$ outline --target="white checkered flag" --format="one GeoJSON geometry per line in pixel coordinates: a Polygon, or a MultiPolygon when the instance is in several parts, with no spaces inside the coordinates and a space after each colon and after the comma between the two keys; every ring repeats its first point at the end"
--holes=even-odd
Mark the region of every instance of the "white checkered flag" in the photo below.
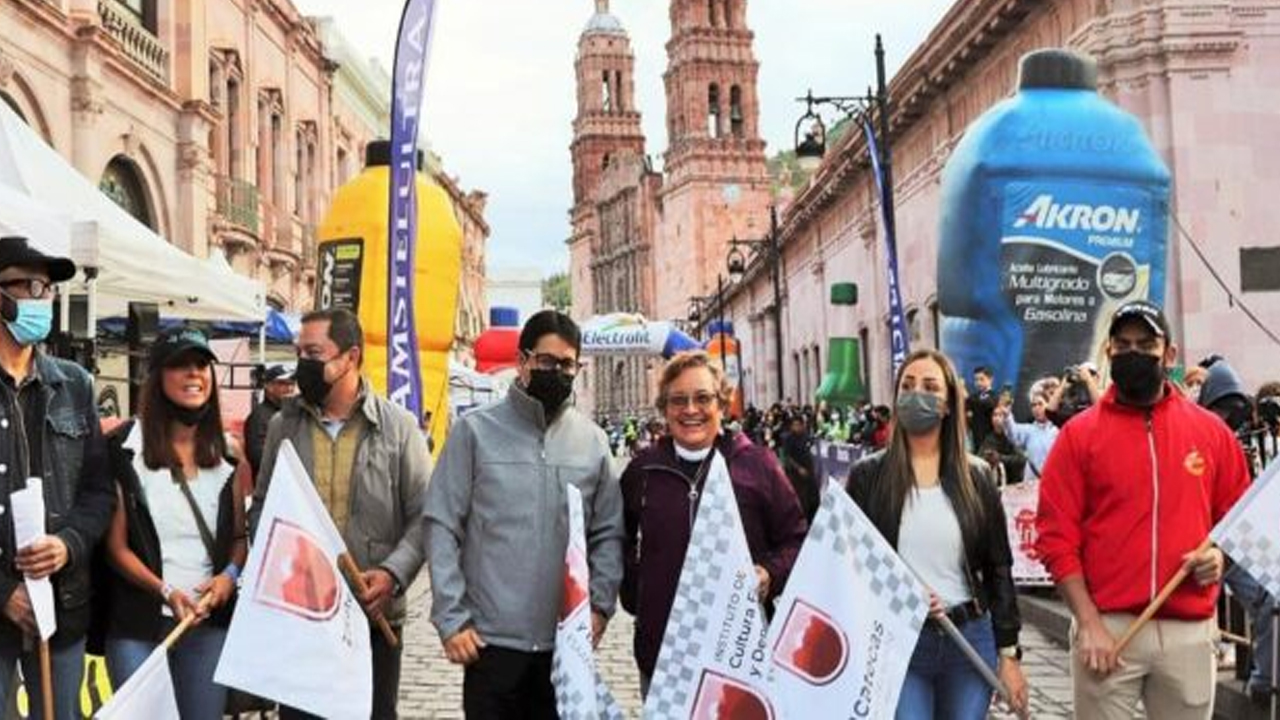
{"type": "Polygon", "coordinates": [[[766,621],[756,592],[757,580],[725,460],[717,451],[712,457],[664,637],[643,712],[645,719],[666,720],[753,718],[772,720],[778,717],[767,694],[766,621]]]}
{"type": "Polygon", "coordinates": [[[783,717],[893,717],[909,663],[928,610],[928,592],[839,484],[828,482],[819,509],[781,597],[768,635],[773,699],[783,717]]]}
{"type": "Polygon", "coordinates": [[[581,494],[576,486],[566,485],[569,525],[569,532],[564,572],[563,593],[552,666],[552,680],[556,695],[558,715],[564,720],[622,720],[624,716],[611,693],[599,675],[593,655],[588,563],[581,494]]]}
{"type": "Polygon", "coordinates": [[[1274,597],[1280,596],[1280,460],[1276,460],[1255,482],[1211,532],[1210,537],[1217,546],[1243,568],[1274,597]]]}

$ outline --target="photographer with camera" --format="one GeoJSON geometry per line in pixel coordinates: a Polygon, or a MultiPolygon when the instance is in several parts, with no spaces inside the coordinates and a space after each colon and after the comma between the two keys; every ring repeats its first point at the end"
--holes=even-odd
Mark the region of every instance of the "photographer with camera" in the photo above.
{"type": "Polygon", "coordinates": [[[1085,362],[1076,366],[1067,366],[1060,381],[1048,391],[1047,417],[1060,429],[1068,420],[1097,403],[1102,396],[1098,367],[1093,362],[1085,362]]]}

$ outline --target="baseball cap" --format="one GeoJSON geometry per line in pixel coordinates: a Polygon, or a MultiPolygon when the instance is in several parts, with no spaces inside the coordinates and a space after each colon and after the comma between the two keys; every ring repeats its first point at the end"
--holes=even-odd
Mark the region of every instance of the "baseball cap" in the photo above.
{"type": "Polygon", "coordinates": [[[262,383],[267,383],[279,380],[294,380],[294,366],[281,363],[276,363],[267,366],[263,372],[262,377],[262,383]]]}
{"type": "Polygon", "coordinates": [[[45,267],[52,283],[66,282],[76,275],[76,265],[69,258],[47,255],[35,247],[31,246],[27,238],[19,236],[0,237],[0,270],[15,266],[45,267]]]}
{"type": "Polygon", "coordinates": [[[1171,334],[1168,322],[1159,306],[1143,300],[1138,300],[1125,303],[1118,308],[1112,316],[1109,327],[1109,336],[1114,336],[1119,326],[1125,322],[1132,320],[1141,320],[1158,337],[1169,339],[1171,334]]]}
{"type": "Polygon", "coordinates": [[[195,351],[212,362],[217,362],[217,357],[209,347],[207,335],[201,329],[190,326],[180,326],[163,330],[158,336],[150,349],[149,368],[153,370],[167,366],[187,351],[195,351]]]}

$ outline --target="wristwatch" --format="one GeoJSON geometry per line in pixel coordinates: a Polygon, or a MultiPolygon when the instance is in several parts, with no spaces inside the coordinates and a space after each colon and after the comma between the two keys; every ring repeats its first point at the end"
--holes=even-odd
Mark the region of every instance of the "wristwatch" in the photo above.
{"type": "Polygon", "coordinates": [[[1022,660],[1023,654],[1022,648],[1018,645],[999,648],[999,656],[1002,658],[1014,659],[1020,661],[1022,660]]]}
{"type": "Polygon", "coordinates": [[[160,593],[163,600],[167,603],[170,597],[176,589],[172,584],[166,581],[162,585],[160,589],[160,593]]]}

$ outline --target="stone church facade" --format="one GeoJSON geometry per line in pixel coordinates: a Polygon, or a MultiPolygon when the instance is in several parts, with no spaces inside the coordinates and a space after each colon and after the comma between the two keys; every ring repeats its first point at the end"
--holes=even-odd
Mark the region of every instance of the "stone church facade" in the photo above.
{"type": "MultiPolygon", "coordinates": [[[[767,225],[770,190],[763,141],[760,137],[754,35],[746,24],[746,0],[670,0],[671,36],[667,44],[668,66],[665,74],[667,142],[661,173],[654,168],[641,127],[641,112],[634,102],[634,57],[627,32],[604,0],[596,0],[596,9],[580,39],[576,64],[578,110],[571,147],[574,199],[571,212],[570,265],[574,312],[578,320],[611,312],[637,313],[654,320],[677,320],[686,317],[692,297],[714,293],[731,238],[759,236],[767,225]]],[[[580,386],[579,407],[598,415],[618,418],[650,412],[659,364],[651,357],[594,357],[580,386]]]]}

